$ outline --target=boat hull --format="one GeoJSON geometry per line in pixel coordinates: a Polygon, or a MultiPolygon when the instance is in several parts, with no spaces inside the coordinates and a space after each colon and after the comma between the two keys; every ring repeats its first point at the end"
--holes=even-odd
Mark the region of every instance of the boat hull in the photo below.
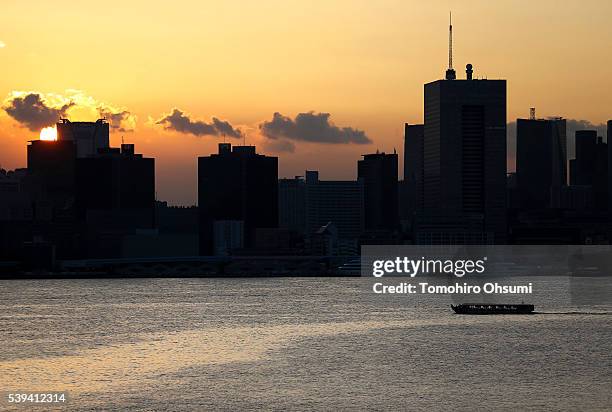
{"type": "Polygon", "coordinates": [[[450,305],[456,314],[477,315],[499,315],[522,314],[533,314],[534,310],[534,305],[524,304],[463,304],[459,305],[450,305]]]}

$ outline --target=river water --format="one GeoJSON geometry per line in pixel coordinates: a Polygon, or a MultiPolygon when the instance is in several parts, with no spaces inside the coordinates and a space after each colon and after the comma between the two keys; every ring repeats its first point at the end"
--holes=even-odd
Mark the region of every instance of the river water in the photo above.
{"type": "Polygon", "coordinates": [[[415,410],[611,410],[612,404],[612,307],[595,300],[592,305],[572,301],[567,283],[553,277],[539,280],[532,301],[540,314],[528,316],[454,316],[447,296],[374,295],[369,278],[259,278],[255,279],[137,279],[17,280],[0,282],[0,324],[2,347],[0,354],[0,391],[68,391],[69,399],[62,410],[247,410],[254,409],[305,410],[392,409],[415,410]]]}

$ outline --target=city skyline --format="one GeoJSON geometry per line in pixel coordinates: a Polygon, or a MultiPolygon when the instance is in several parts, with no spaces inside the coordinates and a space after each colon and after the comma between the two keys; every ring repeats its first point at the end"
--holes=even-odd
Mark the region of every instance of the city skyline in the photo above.
{"type": "Polygon", "coordinates": [[[279,177],[292,177],[314,167],[327,179],[356,179],[355,163],[364,153],[403,151],[403,123],[420,124],[423,120],[423,84],[443,77],[446,63],[448,11],[453,10],[455,33],[455,65],[460,79],[466,63],[474,64],[476,77],[508,79],[508,122],[527,117],[529,107],[537,107],[539,117],[562,116],[568,119],[568,138],[572,138],[571,119],[588,120],[596,127],[605,123],[610,102],[609,58],[604,52],[612,34],[604,19],[610,4],[590,0],[578,6],[547,2],[519,7],[512,1],[494,5],[473,1],[469,11],[450,2],[435,4],[387,2],[380,5],[356,3],[341,3],[317,8],[317,4],[284,6],[270,2],[261,5],[209,4],[189,8],[189,15],[178,6],[189,6],[191,2],[181,2],[171,9],[132,2],[119,8],[89,9],[39,3],[36,12],[24,13],[23,6],[9,1],[3,12],[0,55],[5,74],[0,80],[0,94],[5,109],[0,112],[0,166],[6,169],[25,166],[24,143],[39,136],[23,116],[19,122],[5,110],[17,98],[37,93],[46,108],[63,109],[71,120],[93,120],[102,113],[116,126],[111,132],[111,143],[116,147],[122,139],[136,144],[145,155],[156,158],[158,198],[176,204],[195,204],[198,156],[214,153],[225,132],[228,143],[243,144],[237,129],[264,154],[279,155],[279,177]],[[312,134],[299,134],[298,121],[321,123],[328,133],[317,137],[343,142],[334,144],[311,142],[312,134]],[[573,48],[594,57],[591,65],[566,53],[573,48]],[[525,20],[539,25],[525,30],[525,20]],[[63,18],[72,20],[70,25],[57,24],[63,18]],[[87,15],[87,27],[78,18],[87,15]],[[308,24],[295,24],[299,18],[308,24]]]}

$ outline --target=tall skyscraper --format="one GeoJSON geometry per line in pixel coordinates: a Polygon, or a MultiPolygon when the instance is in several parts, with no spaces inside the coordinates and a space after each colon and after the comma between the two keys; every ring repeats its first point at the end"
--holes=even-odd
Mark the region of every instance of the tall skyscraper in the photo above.
{"type": "Polygon", "coordinates": [[[561,188],[567,186],[567,164],[566,121],[562,119],[537,119],[517,119],[516,173],[519,196],[519,206],[524,209],[545,209],[553,206],[551,195],[561,193],[561,188]]]}
{"type": "Polygon", "coordinates": [[[404,179],[403,183],[405,191],[405,201],[401,202],[405,209],[400,211],[400,215],[409,217],[415,214],[418,210],[422,210],[423,194],[423,149],[424,129],[424,125],[410,125],[406,122],[405,126],[404,147],[404,179]]]}
{"type": "Polygon", "coordinates": [[[421,241],[447,236],[453,232],[457,235],[449,238],[457,239],[468,236],[471,242],[487,242],[504,243],[506,239],[506,80],[474,80],[472,74],[472,66],[467,64],[467,80],[439,80],[425,85],[424,162],[423,200],[424,212],[419,229],[421,241]]]}
{"type": "Polygon", "coordinates": [[[117,224],[123,214],[126,220],[123,224],[127,227],[140,228],[154,228],[155,192],[155,159],[147,158],[135,153],[133,144],[122,144],[121,149],[117,148],[107,149],[92,157],[77,159],[76,166],[77,183],[76,204],[79,215],[95,223],[98,218],[91,218],[95,216],[106,215],[117,224]]]}
{"type": "Polygon", "coordinates": [[[364,185],[365,227],[366,231],[393,231],[398,229],[399,220],[398,211],[398,157],[396,153],[390,154],[383,153],[379,153],[363,155],[363,159],[358,161],[358,179],[362,180],[364,185]]]}
{"type": "Polygon", "coordinates": [[[255,228],[278,228],[278,158],[257,154],[254,146],[232,146],[226,143],[220,143],[218,154],[198,158],[198,199],[200,222],[200,255],[210,255],[214,253],[215,221],[243,221],[243,245],[248,248],[254,244],[255,228]]]}
{"type": "Polygon", "coordinates": [[[123,247],[124,237],[155,228],[155,159],[134,153],[134,144],[122,144],[120,148],[99,149],[98,155],[76,159],[76,189],[75,204],[78,218],[86,226],[87,249],[85,253],[90,257],[122,257],[124,252],[123,247]]]}
{"type": "Polygon", "coordinates": [[[102,119],[100,119],[95,122],[72,122],[67,119],[62,119],[56,125],[58,141],[72,141],[76,145],[78,158],[94,156],[98,153],[99,149],[105,149],[109,148],[109,123],[102,119]]]}

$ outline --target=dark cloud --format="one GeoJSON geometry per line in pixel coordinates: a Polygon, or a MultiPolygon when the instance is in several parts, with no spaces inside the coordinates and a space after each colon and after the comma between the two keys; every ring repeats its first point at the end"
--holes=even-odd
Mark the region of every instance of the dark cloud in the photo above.
{"type": "Polygon", "coordinates": [[[126,110],[115,110],[105,106],[101,106],[97,108],[99,116],[107,119],[109,123],[111,128],[116,130],[120,132],[133,132],[135,124],[135,119],[134,115],[130,112],[126,110]]]}
{"type": "Polygon", "coordinates": [[[223,135],[234,137],[238,138],[242,136],[241,131],[236,129],[227,121],[222,121],[217,118],[213,117],[212,119],[214,128],[218,131],[218,134],[223,135]]]}
{"type": "Polygon", "coordinates": [[[264,150],[275,153],[293,153],[295,150],[295,145],[291,141],[282,139],[283,140],[273,139],[269,139],[264,142],[264,150]]]}
{"type": "Polygon", "coordinates": [[[176,108],[174,108],[171,113],[165,116],[156,122],[158,124],[163,125],[165,129],[172,130],[182,133],[187,133],[199,136],[209,135],[212,136],[227,136],[237,138],[242,137],[242,132],[238,129],[233,127],[229,122],[220,120],[217,118],[212,117],[212,122],[208,123],[203,121],[191,120],[187,114],[176,108]]]}
{"type": "Polygon", "coordinates": [[[22,125],[33,131],[38,131],[43,128],[55,124],[61,118],[66,116],[66,111],[76,103],[70,102],[66,103],[60,107],[52,107],[37,93],[30,93],[23,96],[14,96],[9,99],[3,107],[6,113],[22,125]]]}
{"type": "Polygon", "coordinates": [[[271,121],[265,122],[259,126],[263,135],[271,139],[286,139],[311,142],[337,144],[344,144],[348,143],[361,144],[367,144],[372,142],[370,138],[366,135],[364,131],[347,127],[336,127],[329,119],[331,114],[310,112],[306,113],[299,113],[294,120],[277,112],[275,112],[271,121]]]}
{"type": "MultiPolygon", "coordinates": [[[[575,158],[575,132],[578,130],[597,130],[599,136],[606,137],[606,133],[607,125],[603,123],[599,124],[595,124],[587,120],[566,119],[567,154],[569,160],[570,159],[575,158]]],[[[514,121],[507,124],[507,148],[509,156],[514,157],[516,152],[516,134],[517,132],[516,121],[514,121]]]]}

